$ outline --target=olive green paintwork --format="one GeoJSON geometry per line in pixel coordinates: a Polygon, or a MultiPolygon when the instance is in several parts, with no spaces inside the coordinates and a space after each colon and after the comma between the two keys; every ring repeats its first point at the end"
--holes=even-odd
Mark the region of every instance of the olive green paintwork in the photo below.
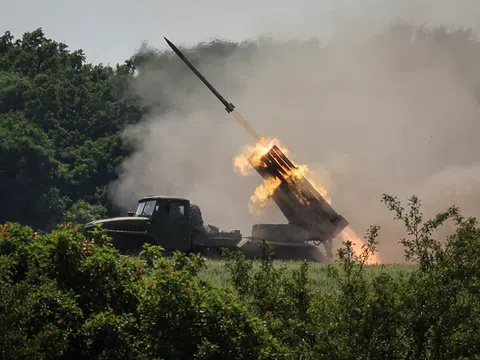
{"type": "MultiPolygon", "coordinates": [[[[261,255],[260,243],[263,239],[244,239],[239,230],[229,231],[221,231],[212,225],[204,226],[200,208],[192,204],[186,198],[158,196],[152,195],[139,199],[135,212],[129,212],[129,216],[97,220],[91,222],[84,227],[83,233],[88,237],[89,232],[97,224],[101,224],[111,238],[114,246],[124,253],[138,253],[145,243],[162,246],[168,252],[176,250],[184,252],[199,252],[207,256],[217,257],[223,248],[242,251],[248,258],[255,258],[261,255]]],[[[277,258],[286,259],[304,259],[312,261],[326,261],[319,249],[313,245],[297,241],[285,242],[282,236],[277,239],[264,239],[272,246],[277,258]]],[[[258,224],[253,228],[264,227],[269,225],[258,224]]]]}
{"type": "Polygon", "coordinates": [[[189,203],[189,200],[185,198],[180,197],[166,196],[153,195],[149,195],[139,199],[138,202],[142,202],[148,200],[165,200],[182,201],[186,202],[185,201],[189,203]]]}
{"type": "Polygon", "coordinates": [[[213,248],[218,249],[222,247],[236,248],[242,239],[241,231],[222,232],[213,227],[192,226],[191,217],[191,206],[190,201],[184,198],[177,197],[155,196],[151,195],[141,198],[138,202],[136,211],[125,217],[118,217],[93,221],[85,226],[83,233],[87,234],[96,224],[101,224],[111,238],[115,246],[121,250],[128,251],[141,249],[144,243],[160,245],[167,250],[176,250],[187,252],[213,248]]]}

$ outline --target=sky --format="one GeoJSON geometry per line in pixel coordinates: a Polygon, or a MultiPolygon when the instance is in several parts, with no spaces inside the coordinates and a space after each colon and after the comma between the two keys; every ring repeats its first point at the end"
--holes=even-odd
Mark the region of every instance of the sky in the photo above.
{"type": "Polygon", "coordinates": [[[238,41],[257,38],[262,35],[272,35],[276,37],[305,38],[328,36],[335,27],[341,27],[349,17],[353,18],[363,11],[374,11],[377,15],[361,26],[371,26],[375,19],[386,19],[395,15],[424,19],[427,12],[429,21],[463,22],[471,26],[479,25],[479,11],[473,11],[475,0],[461,0],[451,1],[452,5],[436,7],[431,5],[439,1],[429,0],[245,0],[240,1],[218,0],[177,0],[173,1],[157,0],[85,0],[81,1],[63,0],[40,1],[36,0],[1,0],[0,23],[3,31],[10,30],[16,38],[41,26],[48,37],[64,42],[72,49],[83,48],[89,62],[111,64],[122,63],[138,49],[143,41],[158,48],[165,48],[164,35],[178,45],[189,45],[214,38],[238,41]]]}
{"type": "Polygon", "coordinates": [[[187,45],[215,38],[220,38],[239,41],[249,38],[257,38],[260,33],[266,33],[267,25],[262,32],[262,27],[267,23],[279,21],[287,26],[297,21],[299,17],[310,9],[320,13],[328,9],[332,0],[320,2],[312,1],[304,1],[302,6],[298,6],[299,1],[287,0],[273,2],[261,0],[246,0],[239,2],[211,0],[196,1],[190,0],[165,1],[159,0],[139,0],[135,1],[115,0],[86,0],[82,1],[54,0],[44,1],[28,0],[2,1],[0,17],[3,31],[9,30],[17,37],[27,31],[42,27],[47,36],[66,43],[73,49],[80,48],[84,50],[89,61],[115,64],[123,61],[133,54],[143,41],[159,48],[165,48],[164,35],[177,44],[187,45]]]}

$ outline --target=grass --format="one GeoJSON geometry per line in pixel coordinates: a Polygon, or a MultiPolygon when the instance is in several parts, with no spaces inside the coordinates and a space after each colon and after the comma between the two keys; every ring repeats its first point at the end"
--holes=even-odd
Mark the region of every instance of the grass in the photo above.
{"type": "MultiPolygon", "coordinates": [[[[221,260],[208,260],[206,269],[203,269],[200,274],[200,278],[216,286],[229,286],[230,277],[228,271],[225,267],[225,261],[221,260]]],[[[309,276],[313,288],[328,291],[333,289],[333,285],[327,274],[328,264],[324,263],[310,263],[309,276]]],[[[366,266],[368,276],[374,277],[383,272],[389,273],[393,276],[397,276],[401,273],[408,272],[413,269],[413,266],[393,264],[391,265],[370,265],[366,266]]],[[[300,267],[301,262],[295,261],[280,261],[278,260],[273,262],[275,267],[285,266],[289,272],[300,267]]],[[[254,270],[259,268],[259,262],[255,261],[253,266],[254,270]]]]}

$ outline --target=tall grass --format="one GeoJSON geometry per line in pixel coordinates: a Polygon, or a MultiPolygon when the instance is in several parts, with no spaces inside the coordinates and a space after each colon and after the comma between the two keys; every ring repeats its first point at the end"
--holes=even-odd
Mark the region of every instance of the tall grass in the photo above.
{"type": "MultiPolygon", "coordinates": [[[[225,261],[221,260],[207,260],[207,267],[201,271],[200,276],[201,279],[217,286],[229,286],[230,276],[225,266],[225,261]]],[[[330,291],[333,290],[333,283],[329,278],[327,273],[329,264],[325,263],[310,263],[309,277],[312,287],[316,290],[330,291]]],[[[368,277],[373,277],[383,272],[384,272],[397,276],[402,273],[406,273],[414,269],[414,266],[395,264],[390,265],[366,265],[367,272],[366,273],[368,277]]],[[[274,260],[274,267],[285,267],[289,271],[295,270],[300,268],[301,262],[297,261],[286,261],[274,260]]],[[[259,270],[260,262],[258,261],[254,261],[253,271],[259,270]]],[[[331,265],[335,267],[336,265],[331,265]]]]}

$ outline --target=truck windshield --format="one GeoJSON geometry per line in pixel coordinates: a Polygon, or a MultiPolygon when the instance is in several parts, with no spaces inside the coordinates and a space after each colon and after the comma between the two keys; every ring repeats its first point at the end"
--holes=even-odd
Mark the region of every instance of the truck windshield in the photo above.
{"type": "Polygon", "coordinates": [[[155,208],[156,200],[150,200],[139,203],[136,210],[136,216],[147,217],[151,217],[155,208]]]}

